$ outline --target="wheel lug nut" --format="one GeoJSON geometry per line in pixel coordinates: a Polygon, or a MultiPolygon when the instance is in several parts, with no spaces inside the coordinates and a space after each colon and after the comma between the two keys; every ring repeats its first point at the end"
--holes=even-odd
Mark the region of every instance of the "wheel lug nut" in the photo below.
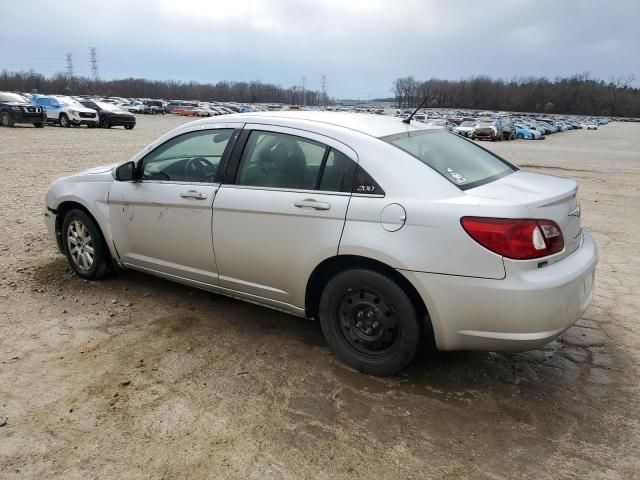
{"type": "Polygon", "coordinates": [[[357,322],[356,325],[356,327],[360,328],[361,326],[362,328],[362,322],[357,322]]]}
{"type": "Polygon", "coordinates": [[[373,316],[373,311],[372,313],[371,311],[367,313],[367,317],[370,318],[374,317],[373,316]]]}
{"type": "Polygon", "coordinates": [[[363,314],[362,310],[361,312],[360,310],[357,315],[358,318],[362,318],[363,314]]]}
{"type": "Polygon", "coordinates": [[[379,323],[378,322],[374,322],[372,325],[373,328],[377,328],[379,325],[379,323]]]}

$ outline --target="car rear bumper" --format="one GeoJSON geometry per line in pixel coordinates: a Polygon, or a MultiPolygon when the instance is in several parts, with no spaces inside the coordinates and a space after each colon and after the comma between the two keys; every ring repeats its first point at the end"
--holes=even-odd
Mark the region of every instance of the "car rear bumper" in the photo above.
{"type": "Polygon", "coordinates": [[[485,279],[415,272],[401,271],[415,287],[424,300],[430,315],[437,345],[440,350],[464,350],[519,351],[537,348],[551,341],[576,322],[586,310],[593,298],[595,269],[597,262],[597,250],[592,238],[588,233],[584,232],[582,244],[575,252],[560,261],[532,271],[506,267],[506,277],[502,280],[485,279]]]}

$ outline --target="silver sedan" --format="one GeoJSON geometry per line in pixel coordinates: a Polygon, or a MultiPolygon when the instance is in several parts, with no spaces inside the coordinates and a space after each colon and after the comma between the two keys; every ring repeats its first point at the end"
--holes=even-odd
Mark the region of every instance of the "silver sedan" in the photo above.
{"type": "Polygon", "coordinates": [[[230,115],[187,123],[155,141],[126,163],[96,168],[55,181],[47,195],[45,217],[50,233],[79,277],[98,280],[109,274],[114,264],[320,321],[327,342],[341,360],[367,374],[388,375],[400,371],[412,360],[421,345],[432,345],[441,350],[477,349],[515,351],[536,348],[556,338],[582,315],[592,300],[597,251],[591,236],[582,230],[576,181],[523,171],[472,142],[441,129],[384,116],[321,112],[285,112],[230,115]]]}

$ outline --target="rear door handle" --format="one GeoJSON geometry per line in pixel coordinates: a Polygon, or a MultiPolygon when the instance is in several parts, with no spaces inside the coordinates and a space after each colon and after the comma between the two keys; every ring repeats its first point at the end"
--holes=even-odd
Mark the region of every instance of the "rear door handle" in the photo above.
{"type": "Polygon", "coordinates": [[[188,190],[190,191],[183,192],[179,195],[183,198],[190,198],[200,200],[206,199],[207,195],[201,192],[199,192],[195,190],[188,190]]]}
{"type": "Polygon", "coordinates": [[[320,202],[313,199],[307,199],[300,201],[296,201],[294,205],[299,208],[312,208],[318,210],[328,210],[331,208],[331,204],[326,202],[320,202]]]}

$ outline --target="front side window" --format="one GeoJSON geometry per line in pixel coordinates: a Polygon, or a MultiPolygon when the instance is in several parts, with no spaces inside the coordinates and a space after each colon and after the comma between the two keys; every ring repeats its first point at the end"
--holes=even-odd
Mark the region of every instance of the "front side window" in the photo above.
{"type": "Polygon", "coordinates": [[[233,133],[233,129],[217,129],[215,130],[201,130],[181,135],[168,141],[157,148],[143,159],[141,174],[141,180],[154,180],[205,183],[213,183],[217,169],[226,147],[233,133]]]}
{"type": "Polygon", "coordinates": [[[250,186],[312,190],[315,189],[327,148],[324,144],[309,139],[281,133],[258,131],[252,131],[248,139],[243,154],[236,179],[236,184],[250,186]]]}
{"type": "Polygon", "coordinates": [[[517,168],[473,143],[445,131],[429,130],[396,134],[382,139],[408,153],[433,169],[462,190],[485,184],[514,172],[517,168]]]}

